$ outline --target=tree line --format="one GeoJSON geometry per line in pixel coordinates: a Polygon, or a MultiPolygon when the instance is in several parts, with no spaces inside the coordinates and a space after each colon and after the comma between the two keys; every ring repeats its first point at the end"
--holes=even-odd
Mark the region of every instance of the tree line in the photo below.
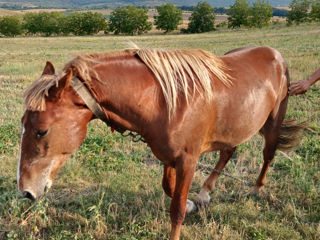
{"type": "MultiPolygon", "coordinates": [[[[22,16],[5,16],[0,18],[0,33],[5,36],[30,35],[41,35],[45,36],[58,35],[91,35],[96,34],[101,31],[105,33],[124,34],[130,35],[146,33],[151,30],[152,24],[149,20],[147,9],[136,8],[135,6],[128,6],[124,7],[119,7],[112,12],[107,20],[101,13],[85,12],[74,12],[69,15],[58,12],[27,13],[22,16]]],[[[249,27],[255,27],[260,28],[269,25],[274,12],[268,1],[262,0],[258,0],[252,4],[246,0],[236,0],[234,4],[227,10],[228,20],[220,24],[220,26],[225,25],[230,28],[249,27]]],[[[189,19],[188,27],[180,30],[184,33],[198,33],[211,31],[215,29],[215,16],[216,8],[212,8],[208,2],[199,2],[196,6],[192,8],[192,13],[189,19]]],[[[294,23],[298,24],[308,21],[320,21],[320,0],[293,0],[290,4],[290,10],[287,15],[287,22],[289,26],[294,23]]],[[[154,17],[154,24],[156,28],[167,33],[177,30],[182,21],[182,10],[170,3],[156,7],[158,15],[154,17]]]]}

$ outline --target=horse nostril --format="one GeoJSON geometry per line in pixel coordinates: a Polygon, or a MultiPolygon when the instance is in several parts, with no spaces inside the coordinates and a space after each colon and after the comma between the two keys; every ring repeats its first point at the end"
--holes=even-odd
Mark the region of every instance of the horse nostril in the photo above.
{"type": "Polygon", "coordinates": [[[29,199],[33,201],[35,200],[35,198],[30,192],[26,191],[25,191],[22,193],[24,197],[29,199]]]}

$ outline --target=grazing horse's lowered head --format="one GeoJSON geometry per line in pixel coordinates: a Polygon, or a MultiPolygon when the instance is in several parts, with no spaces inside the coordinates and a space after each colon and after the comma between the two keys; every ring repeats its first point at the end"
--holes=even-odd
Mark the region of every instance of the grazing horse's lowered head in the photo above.
{"type": "Polygon", "coordinates": [[[86,135],[86,127],[88,122],[93,116],[92,112],[87,108],[81,98],[76,95],[73,89],[69,87],[72,76],[72,69],[70,69],[62,76],[55,75],[55,71],[53,65],[48,61],[41,77],[28,88],[25,93],[26,110],[21,120],[23,129],[21,140],[21,154],[18,165],[17,174],[18,189],[22,192],[23,195],[31,199],[37,199],[47,189],[51,187],[52,181],[55,176],[70,154],[81,145],[86,135]]]}

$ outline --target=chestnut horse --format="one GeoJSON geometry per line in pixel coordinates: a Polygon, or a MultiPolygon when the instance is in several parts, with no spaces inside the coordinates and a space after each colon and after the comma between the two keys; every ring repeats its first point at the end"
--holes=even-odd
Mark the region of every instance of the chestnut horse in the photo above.
{"type": "MultiPolygon", "coordinates": [[[[162,186],[166,194],[171,198],[170,214],[172,226],[170,239],[179,239],[181,226],[186,214],[196,208],[196,204],[187,199],[190,186],[200,154],[211,151],[220,150],[220,157],[215,169],[222,170],[234,152],[236,146],[248,140],[260,130],[266,140],[263,152],[264,163],[260,174],[256,181],[254,189],[258,192],[265,183],[267,170],[274,157],[276,149],[287,148],[291,146],[300,127],[289,121],[284,121],[288,98],[289,75],[287,65],[279,52],[269,47],[247,47],[234,50],[219,58],[201,50],[179,50],[131,49],[100,54],[80,55],[65,65],[64,69],[57,75],[51,62],[47,62],[41,77],[25,91],[25,100],[26,110],[22,118],[23,129],[21,143],[21,154],[18,166],[18,189],[24,196],[33,199],[39,198],[43,192],[50,188],[53,179],[70,154],[78,148],[85,138],[88,122],[98,117],[119,131],[129,130],[139,133],[145,140],[156,157],[164,163],[162,186]],[[75,89],[76,82],[84,85],[87,92],[84,96],[75,89]]],[[[210,201],[209,193],[213,188],[219,174],[213,171],[205,182],[197,198],[197,203],[206,204],[210,201]]]]}

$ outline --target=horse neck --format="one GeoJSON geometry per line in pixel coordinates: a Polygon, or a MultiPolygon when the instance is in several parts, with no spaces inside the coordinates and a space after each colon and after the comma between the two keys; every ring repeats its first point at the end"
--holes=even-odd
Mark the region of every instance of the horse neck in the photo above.
{"type": "Polygon", "coordinates": [[[122,58],[122,59],[110,61],[95,67],[101,81],[93,81],[93,86],[99,102],[104,109],[111,123],[118,127],[134,131],[142,134],[144,129],[146,129],[146,123],[157,117],[159,106],[159,87],[153,75],[143,63],[133,56],[122,58]]]}

